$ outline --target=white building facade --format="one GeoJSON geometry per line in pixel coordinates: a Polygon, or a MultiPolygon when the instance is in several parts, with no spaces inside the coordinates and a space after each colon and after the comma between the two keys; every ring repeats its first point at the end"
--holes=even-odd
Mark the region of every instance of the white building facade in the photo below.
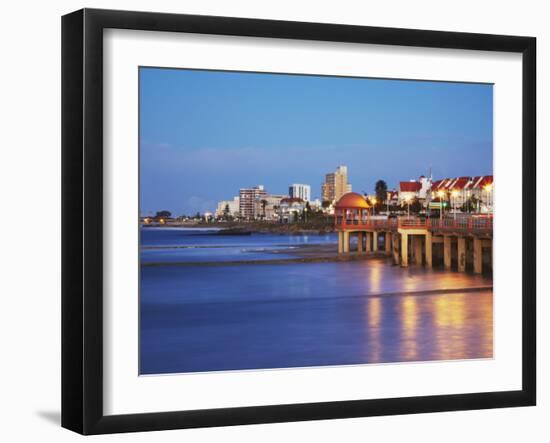
{"type": "Polygon", "coordinates": [[[240,200],[238,196],[236,196],[231,200],[225,200],[218,202],[217,207],[215,214],[216,218],[222,218],[230,216],[235,218],[239,216],[239,210],[240,212],[239,204],[240,200]]]}
{"type": "Polygon", "coordinates": [[[264,189],[263,185],[259,185],[252,188],[241,188],[239,194],[239,212],[240,218],[247,220],[254,220],[256,217],[257,201],[258,201],[266,197],[268,195],[264,189]]]}
{"type": "Polygon", "coordinates": [[[398,199],[398,204],[402,205],[412,201],[412,200],[417,199],[423,202],[430,197],[430,192],[432,184],[431,179],[424,176],[420,176],[418,180],[411,180],[407,182],[399,182],[398,199]]]}
{"type": "Polygon", "coordinates": [[[299,198],[306,202],[311,200],[311,186],[306,184],[293,184],[289,186],[289,198],[299,198]]]}
{"type": "Polygon", "coordinates": [[[296,222],[306,207],[306,203],[303,199],[297,198],[288,197],[281,200],[278,212],[279,220],[284,223],[292,223],[296,222]]]}
{"type": "Polygon", "coordinates": [[[466,202],[470,201],[475,206],[474,211],[489,214],[493,212],[493,201],[494,183],[492,174],[487,176],[463,177],[447,178],[440,180],[434,181],[431,189],[432,199],[447,201],[451,208],[458,211],[466,202]]]}
{"type": "Polygon", "coordinates": [[[279,210],[281,201],[288,197],[285,195],[276,195],[269,194],[257,199],[255,205],[255,214],[254,218],[262,220],[270,221],[279,220],[279,210]]]}

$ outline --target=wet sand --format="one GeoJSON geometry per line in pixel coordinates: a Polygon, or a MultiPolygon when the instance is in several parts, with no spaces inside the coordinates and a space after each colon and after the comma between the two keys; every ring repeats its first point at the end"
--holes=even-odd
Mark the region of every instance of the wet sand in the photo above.
{"type": "MultiPolygon", "coordinates": [[[[337,245],[330,244],[318,245],[303,245],[295,246],[291,248],[285,247],[262,252],[273,255],[273,259],[264,259],[220,261],[200,262],[194,261],[146,262],[142,262],[140,266],[213,266],[261,264],[261,265],[270,264],[311,263],[340,262],[361,261],[386,257],[385,253],[381,252],[372,253],[363,253],[351,252],[347,254],[338,254],[336,249],[337,245]],[[277,258],[277,254],[284,254],[293,258],[277,258]]],[[[147,247],[142,249],[176,249],[201,248],[201,246],[192,246],[178,245],[180,246],[162,247],[147,247]]],[[[214,246],[208,246],[208,248],[223,248],[226,246],[214,246]]],[[[254,253],[254,248],[249,251],[254,253]]]]}

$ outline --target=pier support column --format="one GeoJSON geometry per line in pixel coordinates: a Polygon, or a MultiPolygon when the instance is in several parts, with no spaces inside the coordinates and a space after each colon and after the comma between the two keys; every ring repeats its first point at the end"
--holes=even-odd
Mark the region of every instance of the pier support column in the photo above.
{"type": "Polygon", "coordinates": [[[399,258],[399,235],[399,233],[392,234],[392,242],[393,260],[394,265],[398,265],[400,261],[399,258]]]}
{"type": "Polygon", "coordinates": [[[385,251],[386,255],[391,255],[392,247],[392,233],[390,232],[386,232],[384,236],[385,236],[385,251]]]}
{"type": "Polygon", "coordinates": [[[343,234],[343,252],[345,253],[349,253],[350,249],[350,235],[349,231],[344,231],[343,234]]]}
{"type": "Polygon", "coordinates": [[[360,253],[364,252],[363,243],[364,238],[364,234],[363,232],[359,232],[357,235],[357,251],[360,253]]]}
{"type": "Polygon", "coordinates": [[[373,233],[372,231],[372,235],[373,241],[372,248],[373,252],[377,252],[378,250],[378,232],[374,231],[373,233]]]}
{"type": "Polygon", "coordinates": [[[457,241],[458,259],[458,271],[461,272],[465,272],[466,270],[466,238],[464,237],[458,237],[457,241]]]}
{"type": "Polygon", "coordinates": [[[482,241],[481,239],[482,247],[488,249],[488,253],[490,254],[489,265],[489,270],[492,270],[493,256],[493,243],[492,239],[483,239],[482,241]]]}
{"type": "Polygon", "coordinates": [[[408,265],[408,234],[402,233],[401,234],[401,266],[403,267],[407,267],[408,265]]]}
{"type": "Polygon", "coordinates": [[[477,274],[481,274],[482,272],[482,242],[479,238],[474,238],[473,245],[473,253],[474,269],[474,273],[477,274]]]}
{"type": "Polygon", "coordinates": [[[412,238],[413,242],[414,256],[414,260],[415,264],[421,266],[422,264],[422,240],[421,236],[415,234],[412,238]]]}
{"type": "Polygon", "coordinates": [[[451,260],[451,236],[445,235],[443,244],[444,248],[443,247],[444,251],[443,253],[444,257],[444,267],[446,270],[450,270],[452,261],[451,260]]]}
{"type": "Polygon", "coordinates": [[[344,232],[340,231],[338,233],[338,253],[341,254],[344,252],[344,232]]]}
{"type": "Polygon", "coordinates": [[[432,268],[433,262],[432,238],[432,234],[431,232],[427,232],[425,236],[425,255],[426,267],[431,268],[432,268]]]}
{"type": "Polygon", "coordinates": [[[366,252],[371,252],[372,250],[372,233],[370,232],[366,232],[366,252]]]}

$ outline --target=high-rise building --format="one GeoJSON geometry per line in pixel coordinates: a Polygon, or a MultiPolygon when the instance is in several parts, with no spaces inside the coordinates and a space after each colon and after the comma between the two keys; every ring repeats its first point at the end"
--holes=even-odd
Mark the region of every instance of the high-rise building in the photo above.
{"type": "Polygon", "coordinates": [[[322,200],[326,202],[333,202],[339,200],[344,194],[352,191],[352,186],[348,182],[348,175],[347,166],[340,165],[335,172],[326,174],[325,181],[322,186],[322,200]]]}
{"type": "Polygon", "coordinates": [[[310,201],[311,197],[311,187],[310,185],[302,184],[293,184],[289,186],[289,194],[290,198],[300,198],[306,202],[310,201]]]}
{"type": "Polygon", "coordinates": [[[335,186],[334,187],[335,179],[335,173],[329,173],[325,175],[325,181],[322,185],[321,194],[323,202],[333,202],[334,198],[335,186]]]}
{"type": "Polygon", "coordinates": [[[252,188],[241,188],[239,194],[239,213],[241,218],[248,220],[252,220],[256,218],[256,209],[257,207],[256,202],[266,196],[267,194],[262,185],[257,186],[252,188]]]}

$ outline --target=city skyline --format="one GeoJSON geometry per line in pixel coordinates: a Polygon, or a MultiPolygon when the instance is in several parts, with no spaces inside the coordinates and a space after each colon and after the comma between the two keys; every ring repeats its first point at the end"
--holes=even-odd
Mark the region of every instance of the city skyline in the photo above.
{"type": "Polygon", "coordinates": [[[286,194],[291,183],[299,183],[311,185],[311,199],[320,198],[325,175],[340,165],[348,165],[349,180],[354,191],[372,193],[376,180],[383,179],[391,190],[400,182],[428,175],[431,166],[434,178],[492,174],[492,86],[476,84],[236,73],[142,68],[140,74],[140,203],[142,215],[164,209],[180,215],[215,211],[218,200],[232,199],[240,189],[263,184],[269,193],[286,194]]]}

